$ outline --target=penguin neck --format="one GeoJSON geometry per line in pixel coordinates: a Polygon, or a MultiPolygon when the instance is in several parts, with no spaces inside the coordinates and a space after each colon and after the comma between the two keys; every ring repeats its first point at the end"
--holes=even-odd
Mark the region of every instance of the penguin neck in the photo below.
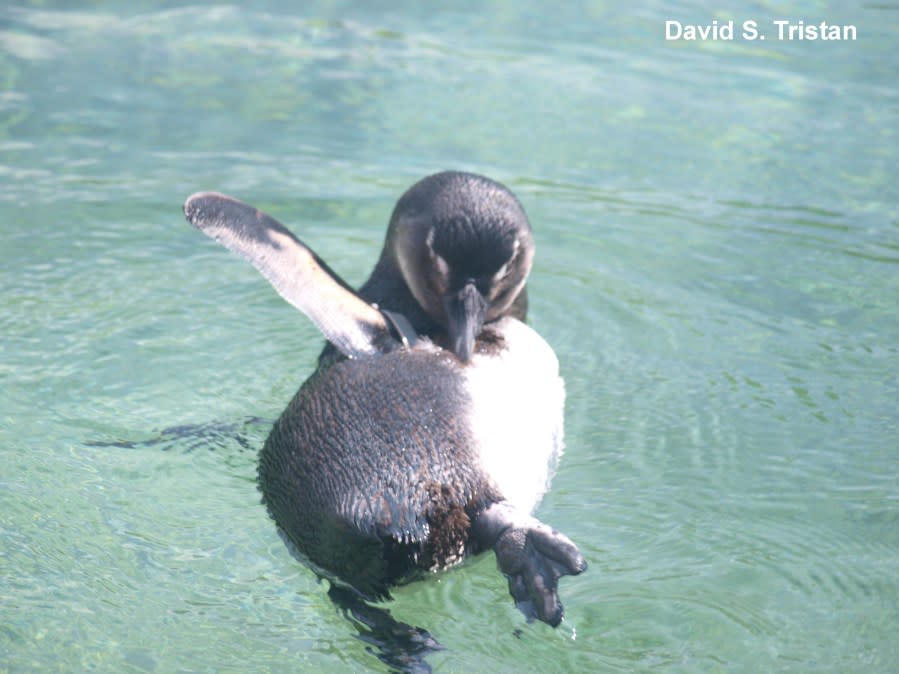
{"type": "Polygon", "coordinates": [[[385,246],[380,258],[368,279],[359,289],[358,294],[367,301],[375,303],[382,309],[402,314],[410,323],[418,335],[434,336],[444,332],[444,328],[431,318],[418,303],[405,281],[394,254],[385,246]]]}

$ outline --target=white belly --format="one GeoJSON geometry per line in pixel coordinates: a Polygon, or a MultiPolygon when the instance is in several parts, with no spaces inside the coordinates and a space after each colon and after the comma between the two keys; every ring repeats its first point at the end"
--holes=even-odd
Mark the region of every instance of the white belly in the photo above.
{"type": "Polygon", "coordinates": [[[478,441],[483,467],[507,500],[525,512],[532,512],[547,489],[563,446],[564,383],[559,374],[558,361],[550,346],[532,329],[518,320],[506,317],[491,327],[504,337],[505,347],[498,355],[475,354],[465,372],[474,410],[472,423],[474,436],[478,441]]]}

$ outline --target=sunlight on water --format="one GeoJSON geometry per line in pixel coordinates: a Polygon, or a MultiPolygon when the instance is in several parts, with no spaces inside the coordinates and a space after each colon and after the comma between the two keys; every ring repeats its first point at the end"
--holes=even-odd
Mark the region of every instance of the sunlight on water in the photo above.
{"type": "Polygon", "coordinates": [[[550,11],[536,3],[499,3],[449,10],[404,3],[386,8],[356,3],[289,4],[23,2],[0,8],[0,382],[4,391],[0,413],[0,671],[380,671],[386,667],[327,597],[327,587],[289,555],[259,501],[254,464],[270,425],[314,365],[322,338],[247,265],[206,240],[182,220],[181,203],[193,191],[212,188],[245,199],[286,223],[353,285],[362,282],[375,262],[394,200],[416,179],[443,168],[471,169],[507,183],[522,201],[534,226],[538,250],[530,287],[530,323],[557,351],[567,386],[566,453],[538,515],[577,542],[591,565],[586,574],[560,582],[567,617],[558,630],[523,622],[490,555],[398,592],[389,607],[395,619],[424,629],[444,647],[426,658],[435,671],[893,672],[899,669],[899,452],[899,241],[896,53],[899,13],[891,4],[736,3],[726,13],[649,1],[627,10],[607,2],[574,3],[550,11]],[[779,17],[857,24],[856,42],[665,42],[665,19],[694,23],[779,17]]]}

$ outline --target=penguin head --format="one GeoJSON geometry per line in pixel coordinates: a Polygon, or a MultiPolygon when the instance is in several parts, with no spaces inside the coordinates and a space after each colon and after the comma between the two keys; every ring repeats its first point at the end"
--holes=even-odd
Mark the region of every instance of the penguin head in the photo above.
{"type": "Polygon", "coordinates": [[[481,176],[457,172],[443,172],[428,177],[413,185],[399,200],[392,214],[386,246],[396,262],[405,283],[418,304],[433,320],[447,331],[450,349],[463,361],[468,361],[472,355],[474,344],[484,325],[505,315],[524,288],[533,260],[534,246],[530,224],[519,202],[505,186],[481,176]]]}

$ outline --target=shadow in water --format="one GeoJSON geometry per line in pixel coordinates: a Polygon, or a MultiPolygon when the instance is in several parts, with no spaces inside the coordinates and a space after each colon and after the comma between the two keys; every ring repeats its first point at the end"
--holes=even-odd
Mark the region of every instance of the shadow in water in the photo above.
{"type": "Polygon", "coordinates": [[[390,671],[413,674],[428,673],[432,671],[424,657],[444,649],[426,630],[395,620],[388,610],[372,606],[351,590],[332,584],[328,593],[331,600],[358,631],[358,638],[369,645],[366,650],[390,667],[390,671]]]}
{"type": "Polygon", "coordinates": [[[273,424],[274,420],[257,417],[248,417],[238,422],[209,422],[201,424],[187,424],[165,428],[153,437],[139,440],[87,441],[86,445],[96,447],[113,447],[129,449],[156,447],[164,451],[176,450],[186,452],[191,452],[197,449],[218,450],[236,447],[241,450],[258,451],[262,444],[260,434],[263,440],[273,424]]]}

